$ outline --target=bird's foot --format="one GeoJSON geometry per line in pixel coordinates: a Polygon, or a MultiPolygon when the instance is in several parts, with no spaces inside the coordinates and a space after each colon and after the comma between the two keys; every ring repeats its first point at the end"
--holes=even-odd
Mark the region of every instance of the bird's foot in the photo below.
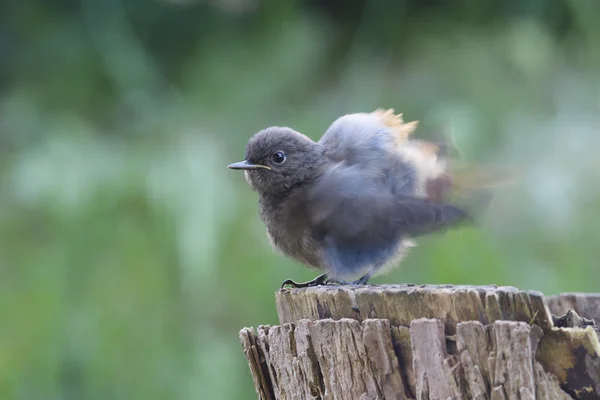
{"type": "Polygon", "coordinates": [[[285,280],[281,286],[282,290],[287,284],[294,288],[303,288],[308,287],[319,286],[328,283],[328,277],[326,273],[318,276],[310,281],[298,283],[290,279],[285,280]]]}
{"type": "Polygon", "coordinates": [[[356,280],[352,281],[346,281],[333,279],[329,279],[328,278],[327,283],[332,283],[340,285],[366,285],[367,283],[370,279],[372,275],[371,271],[362,277],[356,280]]]}
{"type": "Polygon", "coordinates": [[[362,277],[355,281],[353,281],[353,284],[358,285],[366,285],[370,279],[372,275],[371,271],[362,277]]]}

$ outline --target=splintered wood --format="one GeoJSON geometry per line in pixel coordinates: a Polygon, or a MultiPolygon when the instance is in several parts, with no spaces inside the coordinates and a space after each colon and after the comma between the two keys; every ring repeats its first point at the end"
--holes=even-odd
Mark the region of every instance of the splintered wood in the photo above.
{"type": "Polygon", "coordinates": [[[600,294],[570,293],[566,293],[558,296],[548,296],[547,299],[550,309],[554,314],[559,315],[566,314],[569,309],[573,309],[578,314],[590,319],[594,319],[600,323],[600,294]]]}
{"type": "Polygon", "coordinates": [[[400,286],[328,287],[305,289],[282,289],[277,294],[277,305],[281,325],[241,329],[240,336],[259,399],[421,399],[425,400],[472,399],[481,400],[600,399],[600,347],[595,328],[593,321],[582,319],[575,313],[564,321],[576,321],[582,328],[556,328],[543,295],[536,292],[525,292],[512,288],[429,286],[424,287],[400,286]]]}

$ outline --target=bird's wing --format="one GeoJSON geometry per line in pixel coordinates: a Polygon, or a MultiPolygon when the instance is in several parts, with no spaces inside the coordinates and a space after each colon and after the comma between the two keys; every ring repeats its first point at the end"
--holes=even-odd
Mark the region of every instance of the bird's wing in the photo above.
{"type": "Polygon", "coordinates": [[[518,173],[505,168],[493,168],[483,165],[461,164],[453,155],[461,154],[449,133],[444,134],[440,142],[432,142],[411,137],[419,121],[404,122],[402,114],[395,114],[393,109],[378,109],[369,113],[348,114],[336,119],[318,142],[325,148],[325,156],[334,161],[345,161],[349,164],[357,164],[368,165],[372,168],[386,169],[391,159],[404,164],[405,168],[396,168],[393,174],[396,179],[395,185],[400,188],[403,194],[427,198],[436,203],[446,202],[454,195],[463,196],[473,190],[480,190],[512,182],[517,179],[518,173]],[[408,180],[412,184],[402,186],[408,180]]]}
{"type": "Polygon", "coordinates": [[[405,236],[416,236],[426,234],[460,221],[468,217],[467,213],[452,205],[431,203],[428,199],[392,193],[388,190],[386,181],[387,177],[375,170],[371,170],[359,165],[348,166],[343,163],[337,163],[309,188],[308,201],[311,223],[330,233],[340,236],[349,237],[364,235],[376,238],[381,227],[382,235],[389,235],[391,231],[398,231],[405,236]]]}
{"type": "Polygon", "coordinates": [[[330,261],[330,267],[337,273],[340,269],[356,271],[368,264],[376,264],[380,261],[385,261],[396,248],[401,239],[428,234],[452,226],[468,218],[467,212],[448,204],[434,204],[425,199],[391,193],[385,184],[386,177],[379,172],[361,165],[348,165],[340,162],[327,171],[320,179],[312,184],[308,191],[307,207],[314,238],[322,244],[325,250],[325,255],[330,261]]]}

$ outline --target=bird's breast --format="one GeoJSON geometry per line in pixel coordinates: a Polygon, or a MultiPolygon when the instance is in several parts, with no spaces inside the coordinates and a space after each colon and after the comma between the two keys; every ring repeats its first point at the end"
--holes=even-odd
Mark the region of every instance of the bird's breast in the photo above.
{"type": "Polygon", "coordinates": [[[278,204],[271,202],[262,201],[260,207],[260,215],[262,220],[266,227],[267,236],[272,246],[283,254],[296,260],[310,267],[318,268],[322,268],[320,253],[317,243],[313,240],[311,229],[305,212],[301,206],[296,206],[282,202],[278,204]]]}

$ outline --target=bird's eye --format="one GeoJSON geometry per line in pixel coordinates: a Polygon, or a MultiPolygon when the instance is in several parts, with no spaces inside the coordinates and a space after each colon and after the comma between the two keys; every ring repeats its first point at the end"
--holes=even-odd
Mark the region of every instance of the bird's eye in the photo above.
{"type": "Polygon", "coordinates": [[[273,163],[277,164],[281,164],[285,162],[286,158],[285,154],[281,151],[277,151],[277,152],[273,154],[272,159],[273,163]]]}

